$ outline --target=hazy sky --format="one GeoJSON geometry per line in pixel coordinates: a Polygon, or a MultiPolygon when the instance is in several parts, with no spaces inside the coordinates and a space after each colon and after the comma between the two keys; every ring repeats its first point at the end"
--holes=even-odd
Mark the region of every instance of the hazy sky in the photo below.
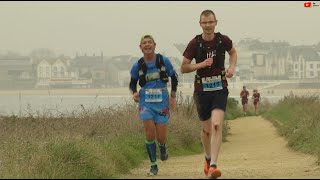
{"type": "MultiPolygon", "coordinates": [[[[0,53],[8,50],[15,51],[25,54],[36,48],[49,48],[58,53],[73,56],[78,52],[90,54],[103,52],[107,56],[127,54],[142,56],[138,46],[140,38],[143,34],[152,34],[157,41],[157,52],[174,52],[172,43],[187,43],[197,34],[202,32],[198,22],[200,13],[206,9],[211,9],[216,13],[218,24],[216,30],[227,35],[235,42],[247,37],[259,38],[263,41],[285,40],[294,45],[310,45],[320,42],[320,7],[304,8],[303,3],[306,1],[292,2],[257,2],[222,2],[205,1],[201,2],[162,2],[124,2],[97,1],[93,2],[71,2],[66,1],[62,2],[20,2],[0,1],[0,53]]],[[[320,6],[320,1],[310,1],[316,3],[320,6]]]]}

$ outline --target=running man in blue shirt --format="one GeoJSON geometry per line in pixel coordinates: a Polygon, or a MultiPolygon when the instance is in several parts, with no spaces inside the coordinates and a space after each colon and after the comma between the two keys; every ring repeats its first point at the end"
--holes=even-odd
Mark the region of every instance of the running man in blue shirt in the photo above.
{"type": "Polygon", "coordinates": [[[131,79],[129,87],[135,102],[139,103],[139,114],[144,126],[146,147],[151,163],[151,168],[147,175],[157,175],[158,170],[156,154],[156,148],[157,148],[155,140],[156,138],[160,149],[160,158],[162,161],[167,160],[168,154],[166,145],[167,135],[167,128],[169,117],[169,108],[171,111],[174,107],[176,102],[176,94],[178,82],[178,78],[177,74],[168,58],[160,54],[156,54],[155,51],[156,44],[153,37],[150,35],[146,35],[141,38],[140,44],[140,48],[144,56],[133,65],[130,73],[131,79]],[[171,80],[171,88],[170,97],[167,89],[167,85],[170,76],[171,80]],[[137,84],[138,80],[141,88],[139,92],[137,90],[137,84]]]}

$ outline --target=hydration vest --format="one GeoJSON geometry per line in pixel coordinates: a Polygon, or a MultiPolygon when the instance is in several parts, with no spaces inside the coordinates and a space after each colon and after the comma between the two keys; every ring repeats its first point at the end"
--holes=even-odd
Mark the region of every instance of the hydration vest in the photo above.
{"type": "Polygon", "coordinates": [[[223,70],[224,69],[225,57],[225,48],[222,41],[222,37],[221,33],[217,32],[219,33],[215,33],[215,39],[213,49],[210,49],[204,45],[204,42],[201,34],[196,36],[197,47],[197,51],[195,59],[196,59],[196,63],[199,63],[203,61],[209,57],[207,56],[213,57],[214,62],[213,63],[211,67],[213,68],[206,68],[197,70],[197,74],[201,76],[203,74],[210,74],[214,72],[209,72],[214,70],[212,69],[219,69],[223,70]]]}
{"type": "MultiPolygon", "coordinates": [[[[163,60],[163,56],[160,54],[156,54],[156,66],[160,75],[160,79],[165,83],[169,82],[168,81],[168,74],[167,76],[165,65],[163,60]]],[[[145,62],[143,57],[138,60],[138,64],[139,80],[139,84],[142,88],[146,83],[147,82],[146,80],[147,66],[145,62]]]]}
{"type": "Polygon", "coordinates": [[[223,43],[221,33],[217,32],[219,33],[215,33],[214,42],[212,49],[209,47],[205,46],[204,40],[202,39],[202,35],[198,35],[194,38],[196,38],[197,47],[197,51],[195,59],[196,59],[196,63],[200,63],[211,56],[213,58],[213,62],[211,66],[212,67],[202,68],[197,70],[196,72],[195,79],[194,83],[195,91],[203,91],[202,78],[204,77],[208,77],[221,75],[222,85],[222,87],[227,87],[228,83],[226,79],[226,73],[224,65],[225,61],[225,53],[226,49],[223,43]]]}

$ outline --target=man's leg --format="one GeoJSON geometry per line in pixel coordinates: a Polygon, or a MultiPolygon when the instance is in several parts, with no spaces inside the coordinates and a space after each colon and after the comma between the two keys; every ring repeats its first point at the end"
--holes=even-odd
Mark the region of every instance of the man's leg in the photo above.
{"type": "Polygon", "coordinates": [[[158,170],[157,166],[156,153],[156,146],[155,139],[156,133],[154,125],[154,121],[152,120],[145,120],[143,121],[145,133],[146,140],[145,138],[146,149],[148,153],[149,158],[151,162],[151,168],[149,173],[147,174],[150,175],[156,175],[158,170]]]}
{"type": "Polygon", "coordinates": [[[245,115],[247,113],[248,105],[247,103],[244,104],[245,110],[245,115]]]}
{"type": "Polygon", "coordinates": [[[166,144],[167,142],[167,128],[170,115],[169,112],[169,107],[167,107],[167,105],[158,106],[153,108],[155,114],[154,118],[155,116],[156,129],[157,139],[160,151],[160,158],[163,162],[164,161],[168,159],[168,153],[166,144]]]}
{"type": "Polygon", "coordinates": [[[209,119],[205,121],[201,121],[202,128],[201,131],[201,140],[204,152],[205,152],[205,157],[204,172],[206,176],[208,175],[209,165],[210,167],[211,155],[211,137],[212,135],[211,120],[209,119]]]}
{"type": "Polygon", "coordinates": [[[160,152],[160,159],[163,161],[167,160],[168,158],[167,145],[166,147],[167,137],[167,124],[163,124],[157,123],[156,126],[157,135],[157,139],[159,144],[160,152]]]}
{"type": "Polygon", "coordinates": [[[212,124],[212,128],[211,145],[211,163],[217,163],[219,152],[221,146],[222,140],[223,121],[225,112],[223,110],[219,109],[214,109],[212,112],[211,120],[212,124]]]}
{"type": "Polygon", "coordinates": [[[212,128],[211,147],[211,158],[210,167],[208,173],[211,179],[212,178],[216,178],[221,176],[221,172],[217,167],[217,162],[221,145],[222,143],[222,139],[223,121],[225,112],[223,110],[219,109],[214,109],[213,111],[212,109],[212,114],[211,118],[212,124],[212,128]]]}
{"type": "Polygon", "coordinates": [[[205,121],[201,121],[202,126],[201,135],[201,140],[206,157],[209,158],[211,157],[211,145],[212,129],[211,124],[212,124],[210,120],[211,119],[209,119],[205,121]]]}
{"type": "Polygon", "coordinates": [[[255,102],[254,106],[255,110],[255,115],[257,112],[257,104],[255,102]]]}
{"type": "Polygon", "coordinates": [[[211,118],[211,101],[212,97],[207,95],[203,95],[194,93],[194,99],[197,109],[198,116],[200,120],[201,124],[201,128],[200,135],[203,148],[203,149],[205,153],[205,157],[204,172],[207,177],[208,173],[208,172],[211,159],[211,142],[212,130],[210,116],[211,118]]]}

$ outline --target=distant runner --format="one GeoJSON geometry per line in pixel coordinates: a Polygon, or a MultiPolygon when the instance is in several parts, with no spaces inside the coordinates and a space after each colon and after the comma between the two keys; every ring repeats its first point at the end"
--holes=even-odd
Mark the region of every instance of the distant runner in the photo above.
{"type": "Polygon", "coordinates": [[[261,98],[260,96],[260,92],[259,94],[257,89],[255,89],[254,88],[252,97],[255,110],[255,114],[258,115],[258,110],[261,98]]]}
{"type": "Polygon", "coordinates": [[[245,116],[247,112],[248,100],[249,93],[246,89],[246,86],[243,86],[243,89],[240,94],[241,101],[243,108],[243,112],[245,116]]]}

